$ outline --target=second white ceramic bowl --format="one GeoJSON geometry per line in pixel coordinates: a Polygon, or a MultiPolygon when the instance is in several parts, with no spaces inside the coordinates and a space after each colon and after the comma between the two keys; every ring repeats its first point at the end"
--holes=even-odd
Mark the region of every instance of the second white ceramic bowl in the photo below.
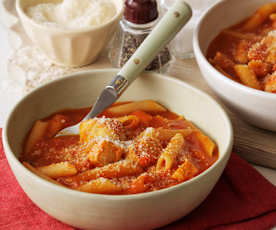
{"type": "Polygon", "coordinates": [[[25,10],[28,7],[40,3],[59,2],[56,0],[16,0],[16,9],[26,33],[35,44],[38,45],[48,58],[55,63],[62,66],[71,67],[76,67],[89,64],[95,61],[113,36],[114,33],[117,28],[120,19],[123,11],[123,0],[111,0],[116,7],[117,13],[107,22],[98,26],[93,26],[77,29],[66,29],[51,27],[37,23],[32,19],[26,15],[25,10]]]}
{"type": "Polygon", "coordinates": [[[276,94],[269,93],[247,87],[228,78],[215,69],[208,61],[205,55],[210,42],[217,36],[219,32],[228,27],[239,22],[252,14],[262,5],[269,2],[274,2],[271,0],[252,0],[248,1],[234,0],[225,0],[216,4],[209,9],[205,13],[201,18],[195,30],[193,43],[195,56],[201,71],[208,84],[218,96],[222,98],[225,103],[229,108],[240,116],[239,117],[255,126],[272,131],[276,131],[276,94]]]}
{"type": "Polygon", "coordinates": [[[118,71],[114,69],[77,73],[50,83],[35,90],[20,101],[10,114],[5,126],[3,134],[4,147],[9,164],[19,183],[30,199],[43,210],[64,223],[83,229],[114,229],[118,230],[137,229],[151,229],[166,225],[184,216],[199,205],[208,195],[218,180],[226,164],[231,152],[233,138],[231,124],[226,114],[220,106],[210,97],[198,90],[180,81],[153,73],[144,74],[139,78],[126,90],[121,99],[125,101],[151,99],[156,100],[168,108],[192,121],[215,140],[219,148],[219,158],[211,167],[193,179],[175,186],[157,191],[132,195],[111,195],[91,194],[68,189],[46,181],[35,175],[23,166],[18,159],[22,151],[22,143],[34,121],[46,117],[54,112],[67,108],[77,108],[89,106],[94,102],[104,86],[111,81],[118,71]]]}

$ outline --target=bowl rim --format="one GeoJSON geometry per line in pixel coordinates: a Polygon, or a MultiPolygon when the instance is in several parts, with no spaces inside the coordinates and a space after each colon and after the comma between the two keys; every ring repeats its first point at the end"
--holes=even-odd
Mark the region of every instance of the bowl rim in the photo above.
{"type": "Polygon", "coordinates": [[[225,131],[228,133],[229,139],[227,140],[224,154],[219,154],[219,158],[216,162],[203,172],[193,178],[173,186],[166,188],[154,191],[134,194],[120,195],[99,194],[93,193],[89,193],[80,191],[57,185],[42,178],[32,172],[23,165],[15,155],[12,150],[9,144],[8,137],[8,129],[10,122],[11,118],[15,112],[18,106],[24,101],[43,88],[56,84],[57,82],[61,82],[67,79],[84,77],[88,74],[105,73],[107,72],[116,74],[119,70],[114,68],[109,68],[105,69],[98,69],[75,72],[75,73],[68,74],[60,78],[47,83],[35,89],[20,99],[13,107],[10,111],[7,117],[4,127],[2,131],[3,137],[2,136],[4,151],[10,165],[14,164],[26,173],[33,180],[37,183],[41,183],[46,186],[50,186],[52,190],[74,196],[79,196],[82,198],[99,198],[107,200],[125,200],[144,199],[149,198],[154,196],[163,195],[174,191],[175,190],[179,190],[183,187],[187,186],[192,183],[199,180],[202,177],[207,174],[212,170],[215,170],[216,166],[224,160],[227,162],[231,154],[232,149],[233,145],[233,130],[231,122],[227,114],[221,105],[217,102],[210,96],[206,93],[180,80],[171,77],[148,71],[140,74],[152,75],[152,77],[161,79],[173,82],[178,84],[184,87],[193,90],[197,94],[201,95],[214,104],[220,112],[225,123],[225,131]]]}
{"type": "MultiPolygon", "coordinates": [[[[208,68],[208,69],[217,80],[219,80],[223,81],[227,84],[234,88],[236,87],[236,88],[249,94],[253,96],[260,96],[272,99],[276,99],[276,94],[264,91],[251,88],[240,83],[233,81],[235,80],[230,79],[221,73],[213,66],[208,62],[201,48],[199,40],[199,34],[203,23],[210,14],[212,14],[215,9],[228,2],[224,0],[225,1],[220,1],[214,4],[209,8],[205,11],[203,13],[200,17],[194,31],[193,36],[193,47],[195,55],[196,58],[200,60],[201,63],[208,68]]],[[[205,77],[204,73],[202,75],[205,77]]],[[[217,36],[218,34],[214,35],[217,36]]]]}
{"type": "Polygon", "coordinates": [[[40,29],[43,29],[48,30],[52,32],[68,34],[75,34],[89,32],[100,29],[111,24],[117,20],[122,16],[124,8],[123,0],[111,0],[112,2],[116,1],[120,1],[120,4],[121,2],[120,8],[115,7],[117,8],[116,12],[117,11],[115,15],[106,22],[102,24],[98,25],[93,25],[80,28],[68,29],[60,27],[48,26],[35,21],[26,14],[21,5],[21,2],[25,0],[16,0],[15,7],[17,12],[21,19],[22,18],[23,18],[28,21],[31,25],[40,29]]]}

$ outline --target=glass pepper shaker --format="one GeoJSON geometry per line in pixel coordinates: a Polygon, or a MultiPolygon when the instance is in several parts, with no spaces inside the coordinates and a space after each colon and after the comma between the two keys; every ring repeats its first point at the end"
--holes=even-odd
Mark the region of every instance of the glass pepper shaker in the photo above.
{"type": "MultiPolygon", "coordinates": [[[[111,62],[113,66],[118,67],[122,67],[128,60],[151,31],[158,21],[158,17],[157,2],[154,0],[126,0],[124,14],[123,18],[120,22],[119,29],[118,29],[110,49],[109,53],[109,57],[111,62]]],[[[146,70],[150,71],[165,72],[171,59],[170,52],[166,46],[156,57],[146,69],[146,70]]]]}

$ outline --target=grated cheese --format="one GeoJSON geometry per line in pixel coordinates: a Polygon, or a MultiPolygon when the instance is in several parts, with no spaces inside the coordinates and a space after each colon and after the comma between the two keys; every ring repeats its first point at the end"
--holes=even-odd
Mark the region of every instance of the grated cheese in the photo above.
{"type": "Polygon", "coordinates": [[[110,142],[117,146],[118,146],[123,149],[127,150],[128,146],[132,144],[134,142],[132,141],[122,141],[110,138],[111,137],[96,137],[92,139],[91,138],[90,142],[94,142],[101,143],[105,141],[110,142]]]}
{"type": "Polygon", "coordinates": [[[91,26],[95,26],[103,24],[109,21],[116,13],[116,8],[114,4],[109,0],[83,0],[79,1],[73,0],[64,0],[60,3],[41,3],[30,7],[26,9],[26,14],[37,22],[51,27],[56,27],[68,29],[73,29],[86,27],[91,26]]]}

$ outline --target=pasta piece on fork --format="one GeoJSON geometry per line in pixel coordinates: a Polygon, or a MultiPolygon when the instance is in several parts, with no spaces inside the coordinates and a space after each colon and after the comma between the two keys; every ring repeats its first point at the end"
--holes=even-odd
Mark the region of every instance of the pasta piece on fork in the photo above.
{"type": "Polygon", "coordinates": [[[111,107],[106,110],[109,113],[114,115],[115,116],[122,116],[124,115],[129,114],[138,110],[141,110],[145,112],[150,112],[154,113],[163,112],[167,111],[167,109],[156,102],[152,100],[146,100],[142,101],[132,102],[116,106],[111,107]]]}

